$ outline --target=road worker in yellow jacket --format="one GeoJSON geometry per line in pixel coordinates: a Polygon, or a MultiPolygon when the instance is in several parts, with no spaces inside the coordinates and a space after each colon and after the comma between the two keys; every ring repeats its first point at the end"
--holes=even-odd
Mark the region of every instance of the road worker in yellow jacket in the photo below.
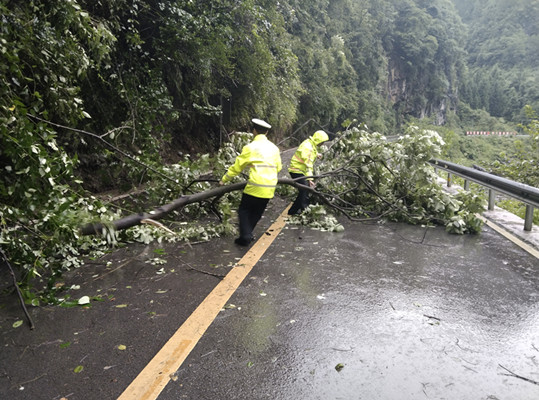
{"type": "MultiPolygon", "coordinates": [[[[288,170],[292,178],[297,180],[297,182],[303,185],[313,187],[315,186],[314,181],[309,177],[313,175],[314,163],[318,157],[318,146],[324,142],[329,140],[327,133],[322,130],[318,130],[313,135],[302,142],[291,159],[290,166],[288,170]]],[[[300,189],[297,197],[287,213],[293,215],[301,213],[309,204],[309,191],[300,189]]]]}
{"type": "Polygon", "coordinates": [[[270,141],[266,136],[271,126],[265,121],[258,119],[253,119],[253,132],[255,136],[252,142],[243,147],[241,154],[236,158],[235,162],[221,179],[220,184],[225,184],[244,170],[248,169],[249,178],[243,193],[240,205],[238,210],[240,235],[234,242],[242,246],[246,246],[254,240],[253,231],[256,225],[262,216],[270,199],[274,197],[278,179],[278,173],[282,167],[280,152],[277,146],[270,141]]]}

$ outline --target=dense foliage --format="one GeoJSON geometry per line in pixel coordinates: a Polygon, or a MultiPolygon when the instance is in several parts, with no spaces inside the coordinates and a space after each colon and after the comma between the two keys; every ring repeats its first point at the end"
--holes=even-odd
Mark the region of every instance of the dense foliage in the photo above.
{"type": "Polygon", "coordinates": [[[492,116],[503,117],[507,120],[519,122],[527,120],[523,111],[524,105],[530,105],[535,109],[539,109],[539,72],[536,67],[539,62],[539,3],[534,0],[488,0],[482,1],[454,0],[469,32],[467,40],[467,57],[468,73],[461,83],[460,98],[475,109],[486,109],[492,116]]]}
{"type": "Polygon", "coordinates": [[[527,106],[524,111],[530,123],[520,126],[528,136],[523,139],[516,139],[513,147],[501,152],[497,157],[494,157],[488,165],[489,169],[496,174],[507,177],[518,182],[524,183],[531,186],[539,187],[539,120],[537,114],[531,107],[527,106]]]}
{"type": "Polygon", "coordinates": [[[350,216],[358,218],[373,215],[385,215],[388,219],[416,224],[443,224],[450,233],[479,233],[482,224],[475,214],[483,210],[484,198],[472,192],[464,192],[455,197],[448,194],[436,182],[435,171],[428,161],[441,155],[444,142],[439,134],[434,131],[421,129],[416,126],[410,126],[396,142],[388,142],[383,135],[360,128],[353,128],[344,132],[331,146],[324,156],[324,160],[320,168],[324,171],[334,171],[320,181],[321,191],[332,199],[331,204],[342,210],[350,216]]]}
{"type": "MultiPolygon", "coordinates": [[[[520,126],[525,135],[513,136],[464,136],[455,134],[453,130],[441,127],[438,129],[442,135],[446,143],[441,157],[446,160],[450,160],[459,164],[480,169],[534,187],[539,187],[539,133],[539,120],[536,113],[531,107],[527,106],[525,112],[529,122],[525,125],[520,126]]],[[[519,201],[499,195],[495,204],[525,219],[526,205],[519,201]]],[[[534,209],[534,224],[539,223],[539,209],[534,209]]]]}
{"type": "MultiPolygon", "coordinates": [[[[467,124],[505,124],[487,114],[514,118],[526,102],[533,106],[537,99],[536,72],[525,67],[536,62],[536,6],[523,11],[532,1],[526,0],[509,9],[507,1],[487,1],[489,8],[466,8],[484,2],[472,1],[467,4],[455,0],[460,10],[482,19],[507,17],[507,24],[521,17],[513,41],[526,49],[511,48],[527,57],[513,70],[510,58],[493,57],[496,40],[485,41],[478,31],[470,30],[470,37],[451,0],[247,0],[171,0],[0,0],[0,171],[0,246],[17,270],[22,284],[42,274],[54,279],[43,284],[53,290],[55,274],[66,268],[80,265],[81,256],[117,240],[113,231],[103,238],[79,239],[78,227],[89,220],[111,220],[124,211],[93,196],[94,192],[112,189],[124,191],[143,184],[153,204],[182,194],[191,180],[224,166],[236,150],[228,145],[228,132],[244,129],[253,115],[270,121],[278,138],[298,132],[286,145],[292,145],[317,126],[334,133],[357,119],[370,127],[365,132],[401,133],[411,118],[426,119],[438,125],[450,122],[459,130],[467,124]],[[502,91],[504,104],[492,103],[502,91]],[[459,103],[459,89],[467,103],[459,103]],[[487,68],[499,63],[499,72],[487,68]],[[214,155],[195,156],[197,152],[214,155]]],[[[406,209],[417,206],[419,211],[395,218],[412,221],[428,220],[433,208],[421,203],[420,197],[433,195],[414,180],[415,194],[403,193],[387,173],[376,172],[373,179],[389,200],[395,195],[406,209]]],[[[230,202],[221,202],[225,223],[208,234],[229,232],[230,202]]],[[[206,207],[189,207],[183,220],[206,215],[206,207]]],[[[146,227],[131,231],[129,239],[151,240],[146,227]]],[[[379,145],[366,139],[367,134],[348,130],[347,134],[375,148],[379,145]]],[[[177,237],[185,238],[207,234],[192,227],[177,237]]],[[[521,153],[506,155],[527,161],[524,141],[521,153]]],[[[533,133],[531,113],[523,123],[533,133]]],[[[402,161],[395,155],[389,157],[399,170],[402,161]]],[[[188,190],[204,190],[204,183],[199,183],[188,190]]],[[[373,201],[373,212],[381,212],[378,201],[373,201]]],[[[401,175],[402,184],[412,184],[401,175]]],[[[509,163],[501,156],[500,166],[509,163]]],[[[368,200],[361,195],[353,201],[368,200]]],[[[395,151],[384,145],[384,152],[395,151]]]]}
{"type": "MultiPolygon", "coordinates": [[[[493,135],[485,136],[465,136],[456,134],[454,130],[444,127],[439,127],[438,130],[443,137],[446,143],[443,148],[441,158],[471,167],[475,166],[497,175],[506,177],[512,180],[532,186],[539,187],[539,137],[539,121],[536,112],[528,105],[524,110],[528,120],[527,124],[519,125],[524,135],[508,136],[493,135]]],[[[424,127],[428,125],[420,124],[424,127]]]]}
{"type": "MultiPolygon", "coordinates": [[[[0,211],[0,245],[10,264],[20,272],[19,283],[26,300],[34,306],[42,302],[58,302],[57,293],[66,289],[56,282],[65,270],[82,266],[85,259],[99,257],[112,247],[134,241],[148,244],[155,240],[172,242],[191,240],[203,240],[230,233],[235,229],[230,221],[232,205],[238,203],[239,193],[232,194],[219,202],[219,223],[215,223],[215,206],[211,202],[187,206],[171,215],[167,223],[173,227],[173,231],[149,225],[142,225],[120,232],[108,228],[103,230],[103,235],[96,237],[80,235],[80,227],[86,223],[99,221],[106,224],[128,213],[140,212],[139,207],[150,207],[168,202],[182,195],[207,190],[216,180],[198,179],[214,172],[220,176],[234,159],[243,145],[252,138],[252,134],[236,134],[220,150],[215,156],[204,155],[193,161],[187,154],[177,163],[161,167],[160,172],[153,181],[148,183],[140,200],[123,205],[116,202],[106,202],[72,189],[67,185],[55,184],[48,194],[53,197],[43,205],[32,204],[33,199],[44,199],[36,190],[28,189],[26,196],[28,202],[22,205],[14,204],[2,204],[0,211]],[[201,223],[200,219],[208,219],[207,223],[201,223]]],[[[70,296],[63,296],[65,301],[70,296]]]]}

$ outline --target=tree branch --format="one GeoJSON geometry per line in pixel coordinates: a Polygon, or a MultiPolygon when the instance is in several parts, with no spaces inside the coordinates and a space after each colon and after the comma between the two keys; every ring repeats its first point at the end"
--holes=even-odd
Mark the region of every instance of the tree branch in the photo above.
{"type": "Polygon", "coordinates": [[[16,279],[16,276],[12,267],[8,259],[3,250],[0,249],[0,253],[4,259],[10,271],[10,273],[12,277],[14,286],[15,286],[19,299],[22,308],[28,320],[29,326],[30,324],[30,329],[33,330],[35,326],[33,321],[27,310],[23,297],[16,279]]]}
{"type": "Polygon", "coordinates": [[[82,235],[90,235],[99,234],[108,227],[117,230],[123,230],[139,224],[145,219],[158,220],[164,217],[171,212],[190,204],[203,201],[213,197],[220,196],[233,191],[244,189],[246,182],[231,184],[232,185],[221,186],[203,192],[182,196],[170,203],[159,207],[147,213],[134,214],[109,223],[93,223],[83,226],[80,231],[82,235]]]}
{"type": "MultiPolygon", "coordinates": [[[[202,192],[182,196],[170,203],[159,207],[150,212],[134,214],[108,223],[91,223],[84,226],[79,230],[82,235],[93,235],[102,233],[106,229],[112,229],[116,231],[123,230],[138,225],[145,219],[152,220],[160,220],[171,212],[191,204],[204,201],[214,197],[218,198],[227,193],[244,188],[247,182],[240,182],[229,185],[216,187],[202,192]]],[[[356,207],[350,207],[350,209],[355,209],[369,216],[368,218],[357,218],[352,216],[347,209],[336,204],[333,199],[337,198],[341,201],[344,201],[337,196],[325,194],[309,186],[303,185],[296,181],[300,179],[307,178],[319,179],[329,177],[340,171],[345,171],[344,168],[331,173],[327,173],[317,176],[312,176],[302,177],[294,179],[290,178],[280,178],[277,183],[290,185],[298,189],[305,190],[313,194],[325,204],[331,208],[336,210],[344,215],[350,220],[357,222],[362,222],[375,220],[383,217],[393,211],[389,211],[381,215],[376,215],[370,212],[360,210],[356,207]],[[330,196],[332,200],[328,199],[330,196]]],[[[371,191],[376,194],[374,190],[367,185],[371,191]]],[[[382,200],[394,207],[396,207],[383,199],[382,200]]]]}
{"type": "Polygon", "coordinates": [[[94,138],[101,142],[106,146],[118,153],[140,165],[148,169],[167,180],[177,184],[177,181],[171,177],[166,175],[161,172],[142,162],[138,160],[134,157],[108,142],[104,138],[113,132],[120,129],[128,129],[129,127],[125,126],[116,128],[102,135],[98,135],[94,133],[83,130],[73,128],[59,124],[54,123],[31,114],[27,114],[29,117],[45,123],[55,127],[69,130],[74,132],[81,133],[94,138]]]}

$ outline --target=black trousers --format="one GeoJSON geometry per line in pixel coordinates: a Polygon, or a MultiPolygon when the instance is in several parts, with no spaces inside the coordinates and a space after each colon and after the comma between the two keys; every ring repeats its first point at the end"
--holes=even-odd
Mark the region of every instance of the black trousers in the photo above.
{"type": "Polygon", "coordinates": [[[237,240],[241,244],[245,245],[251,242],[253,238],[253,231],[263,214],[270,199],[266,198],[260,198],[243,193],[238,211],[239,221],[239,228],[240,234],[237,240]]]}
{"type": "MultiPolygon", "coordinates": [[[[309,191],[303,189],[299,189],[299,193],[294,202],[290,208],[288,212],[289,215],[293,215],[301,213],[304,209],[308,207],[309,203],[309,191]]],[[[298,179],[297,182],[308,187],[309,185],[308,181],[305,179],[305,175],[297,173],[290,172],[292,179],[303,177],[302,179],[298,179]]]]}

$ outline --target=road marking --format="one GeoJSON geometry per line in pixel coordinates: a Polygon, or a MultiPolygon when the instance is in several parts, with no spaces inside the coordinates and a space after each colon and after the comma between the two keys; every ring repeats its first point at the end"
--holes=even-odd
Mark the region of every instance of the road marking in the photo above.
{"type": "Polygon", "coordinates": [[[181,326],[121,395],[117,400],[149,400],[156,399],[171,379],[172,375],[176,372],[229,299],[266,251],[286,224],[287,211],[289,207],[287,207],[270,227],[235,266],[204,300],[181,326]]]}
{"type": "Polygon", "coordinates": [[[484,224],[488,226],[496,231],[506,238],[532,255],[539,259],[539,251],[530,245],[529,245],[495,223],[489,220],[481,215],[477,214],[479,218],[483,220],[484,224]]]}

